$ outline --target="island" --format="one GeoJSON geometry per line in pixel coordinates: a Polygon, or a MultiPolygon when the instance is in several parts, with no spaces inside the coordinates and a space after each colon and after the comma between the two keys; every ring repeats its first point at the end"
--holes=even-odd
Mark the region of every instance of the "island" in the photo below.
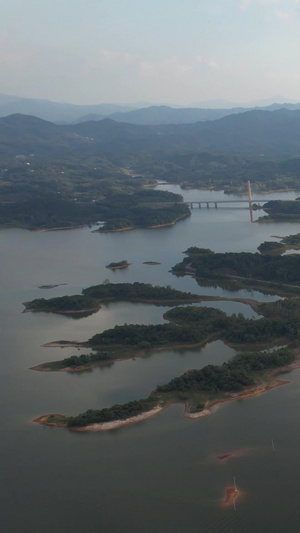
{"type": "Polygon", "coordinates": [[[119,262],[111,262],[110,264],[106,265],[106,268],[113,270],[122,269],[128,268],[130,265],[127,260],[122,260],[119,262]]]}
{"type": "Polygon", "coordinates": [[[219,338],[232,345],[240,345],[265,344],[284,339],[291,333],[291,325],[287,323],[289,318],[284,319],[284,302],[280,302],[280,309],[272,309],[269,303],[265,309],[264,304],[252,301],[252,306],[261,313],[269,314],[269,317],[256,320],[245,319],[243,314],[228,316],[224,312],[213,308],[188,306],[184,307],[176,307],[166,312],[163,317],[171,323],[152,325],[128,324],[114,327],[98,334],[85,341],[77,342],[64,340],[51,342],[44,346],[66,347],[70,346],[90,348],[92,352],[85,354],[71,356],[60,361],[53,361],[33,367],[34,370],[49,371],[67,370],[71,371],[88,369],[104,362],[114,362],[144,355],[148,352],[154,350],[192,348],[203,345],[209,341],[219,338]]]}
{"type": "Polygon", "coordinates": [[[101,306],[101,302],[116,301],[125,301],[147,303],[162,305],[181,303],[189,303],[204,300],[204,296],[184,292],[168,287],[155,286],[148,284],[138,282],[130,283],[115,283],[105,282],[105,283],[83,289],[80,295],[65,296],[48,299],[42,298],[35,299],[29,302],[24,302],[25,311],[40,312],[50,312],[62,314],[77,315],[83,314],[89,312],[97,312],[101,306]]]}
{"type": "Polygon", "coordinates": [[[266,254],[243,252],[237,252],[215,253],[208,249],[204,249],[195,247],[191,247],[184,252],[187,256],[179,263],[172,268],[172,273],[179,276],[187,275],[191,275],[200,280],[210,280],[219,285],[225,281],[234,281],[236,287],[248,287],[252,288],[257,287],[261,290],[273,291],[277,293],[286,295],[300,293],[300,257],[294,254],[285,256],[266,254]]]}
{"type": "Polygon", "coordinates": [[[42,285],[37,288],[41,289],[49,289],[56,288],[60,286],[67,285],[67,283],[61,283],[57,284],[52,284],[42,285]]]}
{"type": "Polygon", "coordinates": [[[300,221],[300,202],[298,197],[296,200],[273,200],[268,202],[263,206],[263,210],[267,212],[267,215],[258,219],[258,222],[273,222],[280,221],[278,222],[289,221],[300,221]]]}
{"type": "MultiPolygon", "coordinates": [[[[255,319],[247,319],[242,314],[229,316],[218,309],[189,305],[173,307],[164,314],[165,323],[156,325],[127,324],[115,327],[94,335],[89,339],[80,343],[74,343],[65,340],[55,343],[60,346],[84,346],[91,350],[90,354],[82,354],[35,367],[36,370],[83,370],[97,364],[110,364],[117,361],[143,355],[150,351],[162,351],[169,348],[188,348],[202,345],[214,339],[221,339],[230,345],[247,349],[221,365],[208,365],[200,369],[190,369],[180,376],[174,378],[164,385],[160,385],[146,398],[107,408],[87,411],[76,416],[44,415],[35,421],[43,424],[83,431],[102,431],[141,421],[158,413],[176,401],[185,405],[185,417],[193,419],[209,415],[218,404],[257,395],[289,382],[277,378],[281,374],[300,367],[300,299],[297,295],[297,286],[283,283],[284,288],[294,287],[292,297],[271,302],[246,301],[260,316],[255,319]]],[[[178,267],[180,274],[205,275],[209,280],[238,275],[257,276],[262,279],[292,282],[300,279],[300,257],[292,256],[270,258],[260,254],[240,253],[216,254],[210,250],[192,247],[185,252],[187,256],[178,267]]],[[[121,299],[130,297],[134,300],[147,297],[149,302],[157,302],[169,297],[175,304],[188,303],[188,299],[199,298],[199,296],[174,290],[169,287],[155,287],[141,284],[103,284],[85,289],[82,295],[94,298],[99,302],[101,298],[121,299]]]]}
{"type": "Polygon", "coordinates": [[[165,385],[159,386],[147,398],[114,405],[110,408],[105,408],[96,410],[90,409],[76,416],[66,416],[58,414],[44,415],[34,420],[40,424],[82,431],[102,431],[114,429],[123,426],[126,420],[130,423],[136,423],[156,414],[173,403],[177,402],[184,403],[186,407],[186,414],[209,414],[212,407],[218,404],[262,393],[284,383],[276,379],[278,373],[288,370],[290,365],[295,361],[296,355],[292,350],[281,348],[275,352],[264,354],[251,353],[238,355],[228,362],[221,365],[208,365],[200,370],[189,370],[179,377],[173,379],[165,385]]]}
{"type": "Polygon", "coordinates": [[[300,250],[300,233],[296,234],[282,237],[273,237],[281,240],[280,242],[272,241],[266,241],[258,246],[258,250],[259,250],[261,254],[274,255],[281,255],[285,252],[289,250],[300,250]]]}
{"type": "Polygon", "coordinates": [[[241,353],[221,365],[208,365],[201,369],[190,369],[180,376],[174,378],[168,383],[159,386],[146,398],[107,408],[87,411],[79,415],[68,417],[60,414],[44,415],[35,421],[42,424],[87,431],[102,431],[141,421],[156,414],[176,401],[185,404],[185,418],[196,418],[208,415],[217,404],[257,395],[289,382],[278,379],[279,374],[300,367],[300,298],[294,295],[300,287],[294,284],[300,281],[300,257],[294,255],[281,257],[249,253],[215,253],[211,250],[193,246],[184,252],[187,257],[173,268],[174,273],[216,280],[235,277],[248,283],[260,281],[274,283],[278,292],[279,285],[289,297],[273,302],[260,302],[253,300],[243,300],[260,315],[255,319],[247,319],[242,314],[229,316],[218,309],[181,304],[188,304],[202,300],[202,296],[175,290],[170,287],[155,287],[151,285],[138,283],[128,284],[116,284],[106,283],[83,289],[81,295],[99,303],[106,300],[116,300],[145,301],[156,304],[170,302],[173,306],[164,315],[165,323],[156,325],[126,324],[103,331],[80,343],[65,340],[55,342],[56,346],[89,347],[90,353],[72,356],[65,359],[40,365],[33,369],[47,371],[60,370],[75,371],[87,369],[99,364],[108,364],[142,355],[150,351],[162,351],[169,348],[178,349],[200,346],[214,339],[220,339],[232,346],[248,347],[251,351],[241,353]],[[293,291],[292,298],[289,291],[293,291]]]}
{"type": "Polygon", "coordinates": [[[50,312],[60,314],[66,314],[72,316],[84,316],[98,311],[102,307],[97,299],[83,295],[74,295],[72,296],[66,296],[50,298],[51,299],[39,298],[28,302],[24,302],[25,312],[50,312]]]}
{"type": "Polygon", "coordinates": [[[144,355],[150,351],[156,350],[191,348],[203,345],[211,340],[220,339],[232,346],[268,346],[271,342],[275,345],[294,341],[297,337],[300,326],[300,304],[299,300],[280,300],[276,302],[266,303],[252,302],[252,306],[264,317],[256,319],[246,319],[242,314],[229,316],[217,309],[211,308],[190,306],[173,308],[165,313],[164,317],[169,323],[154,325],[127,324],[122,326],[116,326],[81,342],[75,342],[64,340],[45,345],[65,347],[70,346],[91,348],[91,353],[74,355],[59,361],[51,361],[32,368],[41,371],[57,371],[62,370],[75,371],[88,369],[102,363],[111,363],[144,355]]]}

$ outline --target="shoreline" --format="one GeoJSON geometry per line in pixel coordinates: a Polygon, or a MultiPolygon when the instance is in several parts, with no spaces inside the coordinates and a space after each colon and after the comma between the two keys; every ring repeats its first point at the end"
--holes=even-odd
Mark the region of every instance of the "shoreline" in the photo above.
{"type": "MultiPolygon", "coordinates": [[[[218,406],[224,404],[238,400],[241,400],[259,396],[281,386],[290,384],[291,382],[288,380],[275,379],[269,383],[263,382],[259,384],[249,388],[245,389],[239,393],[228,393],[228,398],[221,398],[214,400],[209,400],[206,402],[203,410],[196,413],[189,413],[187,404],[184,414],[184,417],[190,419],[196,419],[208,416],[214,413],[218,406]]],[[[292,363],[289,367],[282,367],[286,370],[281,369],[281,371],[276,371],[276,375],[280,373],[288,372],[300,367],[300,361],[298,361],[298,364],[292,368],[289,368],[296,363],[292,363]]]]}
{"type": "Polygon", "coordinates": [[[181,216],[172,221],[167,223],[150,226],[130,226],[122,228],[110,229],[102,229],[93,230],[94,233],[106,233],[117,232],[133,230],[138,229],[157,229],[174,225],[180,220],[186,218],[192,214],[190,213],[181,216]]]}
{"type": "MultiPolygon", "coordinates": [[[[32,302],[21,302],[25,307],[22,313],[29,312],[45,312],[59,314],[72,314],[94,312],[102,308],[101,303],[108,303],[113,302],[117,303],[121,302],[138,303],[159,305],[168,307],[171,305],[177,306],[183,304],[189,304],[198,303],[204,301],[208,301],[231,300],[231,299],[214,296],[196,295],[196,294],[189,298],[175,299],[170,298],[168,299],[158,299],[119,297],[114,296],[101,298],[94,298],[99,302],[97,307],[75,310],[60,311],[38,308],[33,309],[26,306],[32,302]]],[[[234,299],[248,305],[259,303],[255,300],[245,299],[234,299]]],[[[108,267],[111,269],[119,269],[128,267],[108,267]]],[[[128,264],[129,267],[132,264],[128,264]]]]}
{"type": "MultiPolygon", "coordinates": [[[[228,397],[219,398],[215,400],[208,400],[205,404],[203,410],[196,413],[192,413],[188,412],[189,406],[188,402],[185,402],[185,406],[183,418],[190,419],[199,419],[213,414],[219,405],[225,404],[233,401],[246,399],[258,396],[281,386],[292,383],[288,380],[281,380],[275,377],[279,374],[291,371],[300,368],[300,359],[285,367],[273,370],[268,375],[272,379],[268,384],[265,380],[254,386],[246,388],[239,393],[227,393],[228,397]]],[[[81,432],[96,432],[107,431],[131,425],[155,416],[172,405],[183,403],[179,401],[171,401],[163,406],[157,405],[151,410],[123,420],[117,420],[109,422],[96,423],[81,427],[74,427],[68,428],[64,423],[54,422],[46,422],[50,416],[55,416],[64,420],[64,415],[58,414],[41,415],[41,416],[32,420],[33,422],[52,427],[58,427],[72,431],[81,432]]]]}
{"type": "MultiPolygon", "coordinates": [[[[23,302],[23,305],[25,305],[25,310],[24,308],[23,313],[31,312],[35,313],[36,312],[41,312],[59,314],[65,315],[80,314],[94,313],[101,309],[102,306],[99,303],[99,306],[91,308],[75,310],[60,310],[62,311],[57,310],[57,311],[46,309],[41,308],[37,309],[31,309],[26,307],[27,302],[23,302]]],[[[48,287],[51,288],[53,287],[48,287]]]]}
{"type": "MultiPolygon", "coordinates": [[[[135,354],[128,357],[118,357],[114,359],[109,359],[97,362],[93,362],[92,364],[86,366],[70,367],[64,367],[52,370],[50,367],[44,367],[48,363],[43,363],[30,368],[28,369],[44,372],[59,372],[64,371],[73,372],[89,370],[100,365],[111,364],[118,362],[133,360],[137,358],[141,358],[146,356],[148,352],[155,351],[174,350],[191,349],[199,347],[211,341],[219,339],[213,335],[196,344],[174,345],[158,346],[147,349],[148,350],[143,349],[135,354]]],[[[60,344],[59,342],[52,342],[41,345],[41,347],[70,348],[68,347],[87,348],[91,348],[83,344],[73,342],[60,344]]],[[[113,346],[121,346],[119,345],[110,345],[113,346]]]]}
{"type": "MultiPolygon", "coordinates": [[[[271,343],[258,343],[249,345],[225,342],[218,333],[213,333],[213,334],[204,339],[200,343],[179,345],[180,344],[170,345],[164,345],[151,347],[147,349],[144,348],[134,354],[132,354],[127,357],[117,357],[114,359],[110,359],[100,360],[87,365],[83,365],[74,367],[63,367],[54,369],[44,365],[56,363],[58,365],[61,361],[56,361],[38,364],[28,369],[44,372],[60,372],[64,371],[71,372],[81,372],[86,370],[90,370],[100,365],[111,364],[133,360],[144,357],[150,352],[158,352],[166,350],[187,350],[197,348],[217,340],[221,340],[225,346],[228,346],[234,349],[250,349],[263,348],[271,343]]],[[[41,345],[41,347],[68,348],[72,347],[81,348],[92,348],[84,343],[69,342],[61,343],[55,341],[41,345]]],[[[278,339],[271,344],[276,345],[287,341],[284,339],[278,339]]],[[[117,347],[121,345],[111,345],[106,347],[108,348],[117,347]]]]}
{"type": "MultiPolygon", "coordinates": [[[[108,431],[135,424],[143,421],[155,416],[167,408],[169,406],[162,406],[158,405],[149,411],[144,412],[138,415],[122,420],[118,420],[100,423],[94,423],[87,426],[79,427],[67,427],[65,424],[57,422],[51,422],[47,423],[47,418],[51,415],[43,415],[37,418],[32,420],[33,422],[52,427],[58,427],[72,431],[81,432],[97,432],[108,431]]],[[[54,414],[59,418],[64,418],[64,416],[59,414],[54,414]]]]}

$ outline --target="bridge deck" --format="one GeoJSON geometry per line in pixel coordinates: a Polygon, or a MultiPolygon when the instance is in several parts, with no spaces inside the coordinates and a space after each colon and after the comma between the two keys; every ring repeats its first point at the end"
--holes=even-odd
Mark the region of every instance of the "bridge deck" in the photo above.
{"type": "MultiPolygon", "coordinates": [[[[249,204],[249,200],[242,199],[240,200],[196,200],[186,201],[183,203],[188,204],[210,204],[233,203],[245,203],[249,204]]],[[[258,200],[254,199],[250,202],[253,203],[265,203],[270,201],[274,201],[274,200],[267,198],[269,199],[262,199],[258,200]]]]}

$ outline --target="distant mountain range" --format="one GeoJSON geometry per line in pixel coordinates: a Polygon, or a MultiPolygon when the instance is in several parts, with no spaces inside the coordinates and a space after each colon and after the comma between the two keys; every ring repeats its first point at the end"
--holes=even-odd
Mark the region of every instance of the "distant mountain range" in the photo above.
{"type": "Polygon", "coordinates": [[[57,123],[66,123],[79,121],[82,116],[90,114],[96,115],[101,117],[117,112],[125,112],[134,109],[134,106],[126,106],[108,103],[93,105],[77,105],[66,103],[62,103],[45,100],[24,98],[0,94],[0,118],[9,115],[19,113],[27,115],[32,115],[42,119],[57,123]]]}
{"type": "Polygon", "coordinates": [[[264,156],[281,157],[300,156],[300,110],[279,109],[274,111],[255,110],[229,116],[213,121],[199,122],[192,124],[171,124],[146,126],[117,122],[107,118],[99,121],[89,121],[71,125],[58,125],[35,117],[17,114],[0,119],[0,155],[5,158],[21,154],[27,155],[32,153],[36,155],[58,157],[70,155],[77,156],[93,156],[108,152],[116,154],[145,152],[160,153],[186,153],[206,151],[217,153],[239,153],[264,156]]]}
{"type": "MultiPolygon", "coordinates": [[[[76,105],[65,103],[53,102],[46,100],[23,98],[0,94],[0,118],[18,113],[30,115],[58,124],[66,124],[100,120],[106,117],[113,119],[114,121],[140,125],[181,124],[185,124],[217,120],[229,115],[244,113],[255,108],[249,108],[238,106],[229,108],[230,103],[225,101],[210,101],[211,105],[215,104],[216,108],[208,108],[203,101],[198,106],[181,108],[177,106],[159,105],[149,105],[142,103],[130,106],[106,103],[95,105],[76,105]],[[219,107],[223,102],[224,108],[219,107]],[[199,107],[202,103],[203,107],[199,107]]],[[[291,110],[300,110],[300,103],[289,103],[279,102],[259,108],[263,110],[272,111],[283,108],[291,110]]]]}

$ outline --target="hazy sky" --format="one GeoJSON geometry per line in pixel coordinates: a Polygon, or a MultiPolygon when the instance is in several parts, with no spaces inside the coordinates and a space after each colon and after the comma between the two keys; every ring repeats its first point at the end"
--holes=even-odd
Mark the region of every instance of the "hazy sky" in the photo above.
{"type": "Polygon", "coordinates": [[[247,102],[279,95],[300,101],[300,0],[47,0],[1,0],[0,15],[0,93],[76,103],[126,102],[149,101],[155,103],[165,102],[186,105],[204,100],[224,98],[233,101],[247,102]]]}

